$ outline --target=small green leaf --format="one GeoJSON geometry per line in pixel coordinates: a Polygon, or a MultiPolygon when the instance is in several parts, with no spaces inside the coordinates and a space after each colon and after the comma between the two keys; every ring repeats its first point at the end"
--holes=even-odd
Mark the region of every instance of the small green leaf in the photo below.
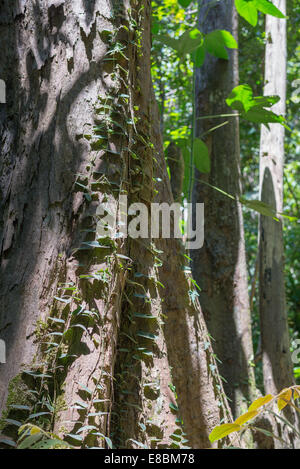
{"type": "Polygon", "coordinates": [[[235,423],[238,425],[242,425],[252,419],[258,415],[258,411],[254,410],[251,410],[242,415],[235,420],[235,423]]]}
{"type": "Polygon", "coordinates": [[[246,112],[250,110],[253,105],[253,92],[251,88],[248,84],[240,85],[234,88],[226,100],[227,105],[236,110],[240,112],[246,112]]]}
{"type": "Polygon", "coordinates": [[[14,448],[16,448],[17,445],[16,444],[14,441],[4,436],[2,437],[0,437],[0,442],[1,444],[5,444],[14,448]]]}
{"type": "Polygon", "coordinates": [[[243,18],[253,26],[255,27],[257,23],[258,18],[256,5],[256,1],[254,0],[235,0],[235,5],[238,12],[243,18]]]}
{"type": "Polygon", "coordinates": [[[88,394],[92,395],[93,392],[86,386],[82,384],[79,384],[80,388],[88,393],[88,394]]]}
{"type": "Polygon", "coordinates": [[[242,117],[252,122],[260,123],[264,124],[273,123],[277,123],[282,125],[289,130],[291,129],[286,125],[286,121],[284,117],[280,115],[277,115],[271,111],[261,108],[263,109],[250,109],[247,113],[243,114],[242,113],[242,117]]]}
{"type": "Polygon", "coordinates": [[[178,2],[183,8],[187,8],[192,2],[194,0],[178,0],[178,2]]]}
{"type": "Polygon", "coordinates": [[[141,331],[138,331],[137,334],[138,336],[149,339],[155,341],[157,338],[158,337],[153,334],[148,332],[141,331]]]}
{"type": "Polygon", "coordinates": [[[274,218],[276,218],[276,212],[272,207],[265,203],[261,201],[257,200],[248,200],[244,197],[240,197],[240,199],[239,199],[242,204],[243,205],[253,210],[262,215],[274,218]]]}
{"type": "Polygon", "coordinates": [[[252,122],[259,123],[267,125],[269,123],[277,123],[282,125],[289,130],[292,130],[286,125],[286,121],[284,117],[276,114],[270,110],[264,108],[266,107],[270,107],[279,102],[280,98],[277,96],[263,96],[253,97],[253,92],[251,88],[248,84],[240,85],[234,88],[226,100],[227,105],[240,112],[241,117],[252,122]]]}
{"type": "Polygon", "coordinates": [[[113,449],[113,445],[111,440],[109,439],[111,438],[105,437],[105,440],[107,444],[110,449],[113,449]]]}
{"type": "Polygon", "coordinates": [[[193,160],[196,167],[200,172],[205,173],[209,173],[210,171],[210,159],[207,145],[200,139],[195,137],[193,145],[193,160]]]}
{"type": "Polygon", "coordinates": [[[228,423],[230,424],[225,424],[215,427],[212,431],[209,436],[209,441],[213,442],[217,441],[234,432],[240,431],[243,428],[239,425],[234,423],[228,423]]]}
{"type": "Polygon", "coordinates": [[[68,434],[65,436],[67,436],[73,439],[78,441],[82,441],[83,439],[83,437],[79,435],[73,434],[68,434]]]}
{"type": "Polygon", "coordinates": [[[30,407],[26,405],[10,404],[12,405],[9,405],[10,408],[18,410],[30,410],[30,407]]]}
{"type": "Polygon", "coordinates": [[[255,400],[250,406],[248,410],[249,411],[251,411],[256,410],[260,408],[271,401],[273,399],[273,395],[269,394],[268,395],[261,397],[255,400]]]}
{"type": "Polygon", "coordinates": [[[72,298],[65,299],[67,298],[62,298],[54,296],[54,297],[56,300],[67,304],[70,303],[71,299],[72,298]]]}
{"type": "Polygon", "coordinates": [[[176,51],[178,56],[182,59],[188,54],[193,53],[203,42],[203,35],[197,28],[190,30],[186,31],[177,39],[171,37],[166,35],[159,35],[155,38],[160,42],[172,48],[176,51]]]}
{"type": "Polygon", "coordinates": [[[38,442],[32,446],[32,449],[47,449],[52,448],[56,446],[62,447],[66,449],[68,448],[71,449],[72,447],[67,443],[57,438],[53,439],[44,439],[38,442]]]}
{"type": "Polygon", "coordinates": [[[88,332],[86,327],[81,324],[75,324],[71,326],[70,329],[75,328],[79,328],[86,332],[88,332]]]}
{"type": "Polygon", "coordinates": [[[235,5],[238,12],[243,18],[253,26],[256,27],[258,17],[257,10],[265,14],[268,14],[278,18],[286,18],[282,12],[271,2],[268,0],[235,0],[235,5]]]}
{"type": "Polygon", "coordinates": [[[79,434],[85,431],[91,432],[93,430],[97,430],[97,427],[93,425],[86,425],[82,427],[78,429],[79,430],[75,433],[78,434],[79,434]]]}
{"type": "Polygon", "coordinates": [[[278,18],[287,18],[283,14],[274,4],[267,0],[255,0],[255,5],[258,10],[265,14],[268,14],[278,18]]]}
{"type": "Polygon", "coordinates": [[[204,45],[203,45],[199,47],[198,47],[195,52],[194,55],[194,62],[196,67],[201,67],[203,64],[205,60],[206,51],[204,45]]]}
{"type": "Polygon", "coordinates": [[[176,404],[170,403],[169,405],[170,409],[175,410],[173,411],[178,412],[179,410],[178,406],[174,405],[176,404]]]}
{"type": "Polygon", "coordinates": [[[53,317],[49,317],[48,319],[56,323],[64,324],[66,322],[62,319],[53,317]]]}
{"type": "Polygon", "coordinates": [[[146,319],[157,319],[157,317],[152,315],[139,313],[134,313],[133,316],[136,317],[146,319]]]}
{"type": "Polygon", "coordinates": [[[228,53],[225,47],[235,49],[238,47],[235,38],[231,34],[231,33],[225,30],[215,30],[205,36],[204,42],[204,46],[209,53],[219,58],[228,60],[228,53]]]}
{"type": "Polygon", "coordinates": [[[23,424],[22,423],[16,420],[7,418],[5,420],[6,424],[7,422],[10,426],[11,425],[19,427],[23,424]]]}
{"type": "Polygon", "coordinates": [[[31,435],[23,440],[18,446],[18,449],[26,449],[30,447],[42,438],[42,433],[36,433],[32,435],[31,435]]]}
{"type": "Polygon", "coordinates": [[[32,414],[28,417],[28,420],[40,417],[41,416],[47,415],[51,415],[51,413],[49,412],[40,412],[32,414]]]}
{"type": "Polygon", "coordinates": [[[279,411],[280,411],[288,405],[292,397],[292,389],[288,388],[282,391],[278,399],[277,403],[279,411]]]}

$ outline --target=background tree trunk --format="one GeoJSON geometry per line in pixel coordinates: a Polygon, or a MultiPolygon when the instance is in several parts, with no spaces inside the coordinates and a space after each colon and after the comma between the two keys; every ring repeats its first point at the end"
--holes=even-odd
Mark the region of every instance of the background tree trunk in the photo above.
{"type": "MultiPolygon", "coordinates": [[[[104,446],[108,441],[102,435],[111,437],[116,447],[174,447],[190,445],[194,448],[209,447],[208,433],[222,418],[231,419],[198,302],[190,298],[191,283],[181,269],[184,254],[177,240],[155,240],[97,239],[97,210],[100,203],[118,203],[119,195],[128,195],[130,202],[173,201],[162,150],[158,114],[153,97],[150,72],[150,2],[129,0],[123,2],[54,0],[19,6],[19,2],[5,1],[1,17],[0,38],[8,45],[0,61],[1,74],[8,85],[8,101],[1,109],[0,141],[2,146],[1,209],[1,289],[0,330],[8,351],[7,363],[0,366],[0,401],[3,419],[8,416],[24,421],[28,416],[27,410],[6,408],[6,404],[28,404],[33,412],[49,412],[31,421],[66,437],[73,444],[84,446],[104,446]],[[165,182],[155,200],[154,176],[158,176],[165,182]],[[99,432],[91,433],[87,426],[94,425],[99,432]]],[[[3,420],[1,426],[7,436],[16,436],[15,428],[3,420]]]]}
{"type": "MultiPolygon", "coordinates": [[[[249,399],[253,398],[255,389],[254,374],[252,366],[253,352],[247,280],[242,209],[240,204],[225,197],[218,192],[201,183],[202,179],[236,197],[241,193],[240,170],[239,126],[238,118],[230,118],[228,124],[208,135],[205,140],[210,150],[211,162],[211,171],[208,177],[196,171],[196,180],[193,192],[193,201],[205,203],[205,239],[203,248],[191,252],[193,263],[193,275],[201,288],[200,299],[205,319],[214,341],[214,350],[222,363],[219,367],[221,375],[226,379],[224,386],[227,395],[230,399],[233,413],[237,416],[244,409],[249,399]]],[[[236,50],[229,50],[229,61],[207,55],[203,66],[196,70],[196,117],[221,114],[230,112],[225,102],[232,89],[238,85],[238,55],[236,50]]],[[[203,32],[208,33],[216,29],[225,29],[237,37],[238,20],[233,1],[225,2],[212,6],[208,0],[200,3],[199,25],[203,32]]],[[[197,120],[196,129],[196,136],[200,137],[206,131],[224,121],[224,119],[205,120],[197,120]]]]}
{"type": "MultiPolygon", "coordinates": [[[[293,369],[290,351],[290,343],[287,318],[284,278],[284,253],[282,217],[278,222],[269,217],[260,216],[260,257],[259,276],[260,300],[259,304],[264,384],[265,392],[275,395],[285,388],[294,384],[293,369]]],[[[260,147],[260,196],[262,201],[270,205],[280,214],[283,210],[283,179],[285,130],[283,126],[269,123],[270,129],[262,125],[260,147]]],[[[266,16],[265,86],[264,95],[278,95],[281,99],[272,109],[275,113],[285,115],[286,105],[286,21],[272,16],[266,16]]],[[[284,15],[286,11],[285,0],[274,0],[274,4],[284,15]]],[[[290,410],[287,415],[295,422],[297,417],[290,410]]]]}

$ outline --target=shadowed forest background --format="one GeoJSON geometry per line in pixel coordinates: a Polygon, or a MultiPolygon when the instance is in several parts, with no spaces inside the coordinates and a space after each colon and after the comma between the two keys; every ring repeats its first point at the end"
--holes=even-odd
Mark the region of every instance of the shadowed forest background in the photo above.
{"type": "MultiPolygon", "coordinates": [[[[0,241],[1,263],[0,292],[0,447],[4,449],[197,449],[218,448],[267,449],[300,448],[299,403],[300,394],[299,171],[300,42],[299,37],[300,8],[296,0],[93,0],[0,0],[0,36],[3,47],[0,56],[0,79],[5,85],[6,97],[0,101],[0,241]],[[186,250],[186,239],[144,236],[124,237],[120,196],[127,196],[128,205],[142,204],[149,213],[153,204],[179,204],[183,214],[193,204],[193,229],[198,229],[195,216],[197,203],[204,203],[204,242],[201,248],[186,250]],[[115,206],[118,217],[107,224],[107,235],[99,235],[99,206],[108,214],[115,206]]],[[[132,223],[138,211],[127,214],[132,223]]],[[[178,222],[171,216],[171,229],[178,222]]],[[[187,222],[179,224],[183,233],[187,222]]]]}

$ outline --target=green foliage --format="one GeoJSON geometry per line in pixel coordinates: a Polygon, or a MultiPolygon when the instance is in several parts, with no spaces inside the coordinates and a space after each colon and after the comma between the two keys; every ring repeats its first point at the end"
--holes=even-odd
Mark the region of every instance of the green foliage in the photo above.
{"type": "MultiPolygon", "coordinates": [[[[270,394],[256,399],[250,406],[246,413],[243,414],[232,423],[224,424],[217,426],[213,429],[209,436],[210,441],[213,442],[217,441],[227,436],[232,433],[241,432],[243,437],[244,432],[250,429],[262,432],[266,434],[264,429],[257,427],[252,423],[248,423],[269,412],[270,413],[286,424],[291,428],[295,435],[299,436],[299,433],[296,427],[286,419],[280,416],[280,412],[287,406],[291,406],[295,410],[300,412],[300,409],[295,404],[296,400],[300,398],[300,386],[292,386],[292,387],[284,389],[276,396],[270,394]],[[273,409],[275,402],[277,405],[277,411],[279,414],[274,413],[272,409],[273,409]]],[[[289,443],[282,440],[281,437],[270,432],[268,432],[268,436],[278,439],[288,447],[289,443]]]]}
{"type": "Polygon", "coordinates": [[[178,0],[178,2],[181,6],[185,8],[189,6],[192,2],[194,0],[178,0]]]}
{"type": "Polygon", "coordinates": [[[289,130],[290,130],[286,124],[286,120],[283,116],[275,114],[275,113],[264,108],[270,107],[277,103],[281,98],[277,96],[263,96],[253,97],[253,92],[250,86],[246,84],[247,85],[240,85],[233,89],[226,101],[227,105],[233,109],[239,111],[241,117],[252,122],[268,125],[268,123],[277,123],[281,124],[289,130]]]}
{"type": "Polygon", "coordinates": [[[203,42],[203,35],[197,28],[185,31],[178,39],[165,35],[157,35],[156,38],[159,42],[172,48],[176,51],[180,59],[184,59],[187,54],[190,54],[200,46],[203,42]]]}
{"type": "Polygon", "coordinates": [[[204,36],[204,40],[202,45],[198,48],[194,56],[195,67],[200,67],[203,65],[205,58],[207,52],[216,57],[221,59],[228,60],[228,53],[226,48],[235,49],[238,47],[237,43],[231,33],[225,30],[215,30],[204,36]]]}
{"type": "Polygon", "coordinates": [[[235,5],[237,10],[239,14],[249,22],[252,26],[256,26],[257,22],[257,10],[255,2],[255,0],[235,0],[235,5]]]}
{"type": "Polygon", "coordinates": [[[30,424],[25,424],[18,429],[19,437],[17,445],[17,449],[23,450],[26,449],[70,449],[73,447],[64,441],[56,435],[52,433],[46,432],[41,428],[37,426],[30,424]]]}
{"type": "Polygon", "coordinates": [[[271,15],[280,18],[286,18],[269,0],[235,0],[235,5],[239,14],[247,21],[253,26],[257,26],[258,16],[258,11],[262,12],[262,13],[271,15]]]}
{"type": "Polygon", "coordinates": [[[193,144],[193,161],[196,167],[200,172],[205,173],[209,173],[210,171],[210,160],[208,148],[206,144],[200,139],[199,138],[195,138],[193,144]]]}
{"type": "Polygon", "coordinates": [[[199,67],[203,64],[206,52],[211,54],[218,58],[228,60],[228,53],[226,48],[237,49],[237,43],[231,33],[225,30],[215,30],[205,35],[204,35],[196,28],[185,31],[178,39],[167,35],[156,35],[155,39],[165,45],[175,50],[179,58],[183,60],[187,54],[191,54],[196,66],[199,67]]]}

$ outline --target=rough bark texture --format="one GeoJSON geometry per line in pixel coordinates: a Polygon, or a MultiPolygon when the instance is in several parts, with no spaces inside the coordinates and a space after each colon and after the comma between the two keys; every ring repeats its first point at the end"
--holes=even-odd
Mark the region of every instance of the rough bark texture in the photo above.
{"type": "MultiPolygon", "coordinates": [[[[59,409],[69,421],[65,426],[69,432],[78,417],[77,410],[71,407],[80,397],[79,384],[95,387],[93,373],[99,374],[101,368],[111,375],[113,368],[120,295],[123,286],[122,273],[116,275],[113,298],[98,281],[87,283],[79,282],[79,275],[99,270],[104,262],[102,253],[74,254],[74,249],[80,247],[82,242],[88,240],[90,235],[84,231],[95,227],[95,215],[98,204],[97,195],[92,199],[86,196],[91,187],[83,190],[77,183],[88,181],[103,163],[103,152],[91,151],[90,140],[83,135],[92,133],[94,109],[98,96],[107,94],[116,87],[104,61],[108,46],[101,39],[97,31],[112,30],[114,10],[110,2],[100,0],[92,2],[81,1],[1,2],[1,42],[8,44],[1,56],[1,73],[7,84],[7,104],[1,108],[1,307],[0,313],[2,336],[7,345],[7,363],[0,368],[1,406],[3,410],[11,380],[17,376],[24,367],[42,371],[49,368],[41,352],[41,341],[47,340],[47,333],[51,333],[47,316],[68,317],[68,313],[79,304],[73,301],[64,308],[57,307],[63,302],[53,299],[70,291],[59,290],[59,282],[73,282],[80,290],[81,303],[84,309],[98,312],[101,322],[83,330],[77,326],[71,353],[79,355],[76,360],[71,361],[66,378],[61,379],[62,385],[51,391],[54,409],[58,413],[58,401],[64,402],[59,409]],[[105,339],[99,344],[104,334],[105,339]]],[[[111,377],[103,385],[103,399],[111,399],[111,377]]],[[[51,369],[56,382],[58,371],[51,369]]]]}
{"type": "MultiPolygon", "coordinates": [[[[226,393],[231,400],[233,414],[238,415],[253,396],[254,388],[254,375],[251,363],[253,356],[249,303],[247,287],[247,275],[244,240],[243,219],[241,205],[200,182],[205,181],[236,197],[240,194],[239,127],[238,118],[229,118],[229,123],[209,135],[205,140],[210,150],[211,164],[211,171],[208,177],[196,171],[196,179],[193,192],[193,202],[205,203],[205,239],[203,248],[191,252],[193,263],[193,275],[201,288],[200,301],[208,328],[214,340],[214,350],[222,363],[219,368],[221,375],[227,380],[224,385],[226,393]]],[[[224,101],[238,82],[238,61],[237,50],[229,51],[229,61],[218,59],[207,55],[203,66],[196,71],[196,118],[204,116],[221,114],[231,112],[224,101]]],[[[201,2],[199,22],[200,29],[207,33],[217,29],[225,29],[237,37],[237,15],[232,0],[212,7],[208,1],[201,2]]],[[[228,119],[197,120],[196,131],[199,138],[207,130],[228,119]]]]}
{"type": "MultiPolygon", "coordinates": [[[[175,447],[189,445],[195,448],[209,447],[208,434],[223,416],[230,421],[230,414],[216,368],[199,305],[191,301],[189,280],[180,269],[183,262],[183,253],[178,241],[115,239],[97,239],[96,233],[98,203],[118,203],[118,195],[128,195],[130,202],[143,202],[148,206],[155,196],[153,175],[165,181],[158,189],[157,201],[173,201],[161,145],[158,114],[153,97],[150,72],[150,2],[94,0],[54,0],[37,2],[1,1],[0,39],[8,45],[0,59],[0,72],[7,84],[7,104],[1,106],[1,288],[0,331],[8,349],[7,364],[0,364],[0,406],[3,417],[9,416],[24,421],[28,415],[26,410],[4,408],[6,403],[31,405],[31,412],[49,411],[49,415],[32,421],[63,436],[75,433],[81,426],[94,425],[98,431],[82,430],[80,443],[69,436],[69,442],[82,446],[105,446],[103,435],[110,436],[116,447],[175,447]],[[169,407],[179,404],[179,413],[169,407]]],[[[15,437],[15,428],[2,421],[1,426],[6,435],[15,437]]]]}
{"type": "MultiPolygon", "coordinates": [[[[260,264],[259,268],[260,302],[259,306],[260,314],[264,384],[265,393],[277,394],[283,389],[294,384],[293,369],[290,351],[290,343],[287,318],[284,279],[284,251],[282,218],[277,222],[270,217],[260,216],[260,264]]],[[[270,124],[270,131],[263,125],[261,131],[260,154],[260,199],[275,209],[277,213],[281,213],[283,209],[283,184],[284,144],[285,128],[278,124],[270,124]]],[[[271,16],[266,16],[266,25],[265,82],[264,95],[278,95],[281,99],[272,109],[275,113],[285,115],[286,101],[286,20],[276,18],[271,16]]],[[[285,14],[286,10],[285,0],[276,0],[272,2],[285,14]]],[[[295,417],[289,411],[288,416],[295,422],[295,417]]]]}

